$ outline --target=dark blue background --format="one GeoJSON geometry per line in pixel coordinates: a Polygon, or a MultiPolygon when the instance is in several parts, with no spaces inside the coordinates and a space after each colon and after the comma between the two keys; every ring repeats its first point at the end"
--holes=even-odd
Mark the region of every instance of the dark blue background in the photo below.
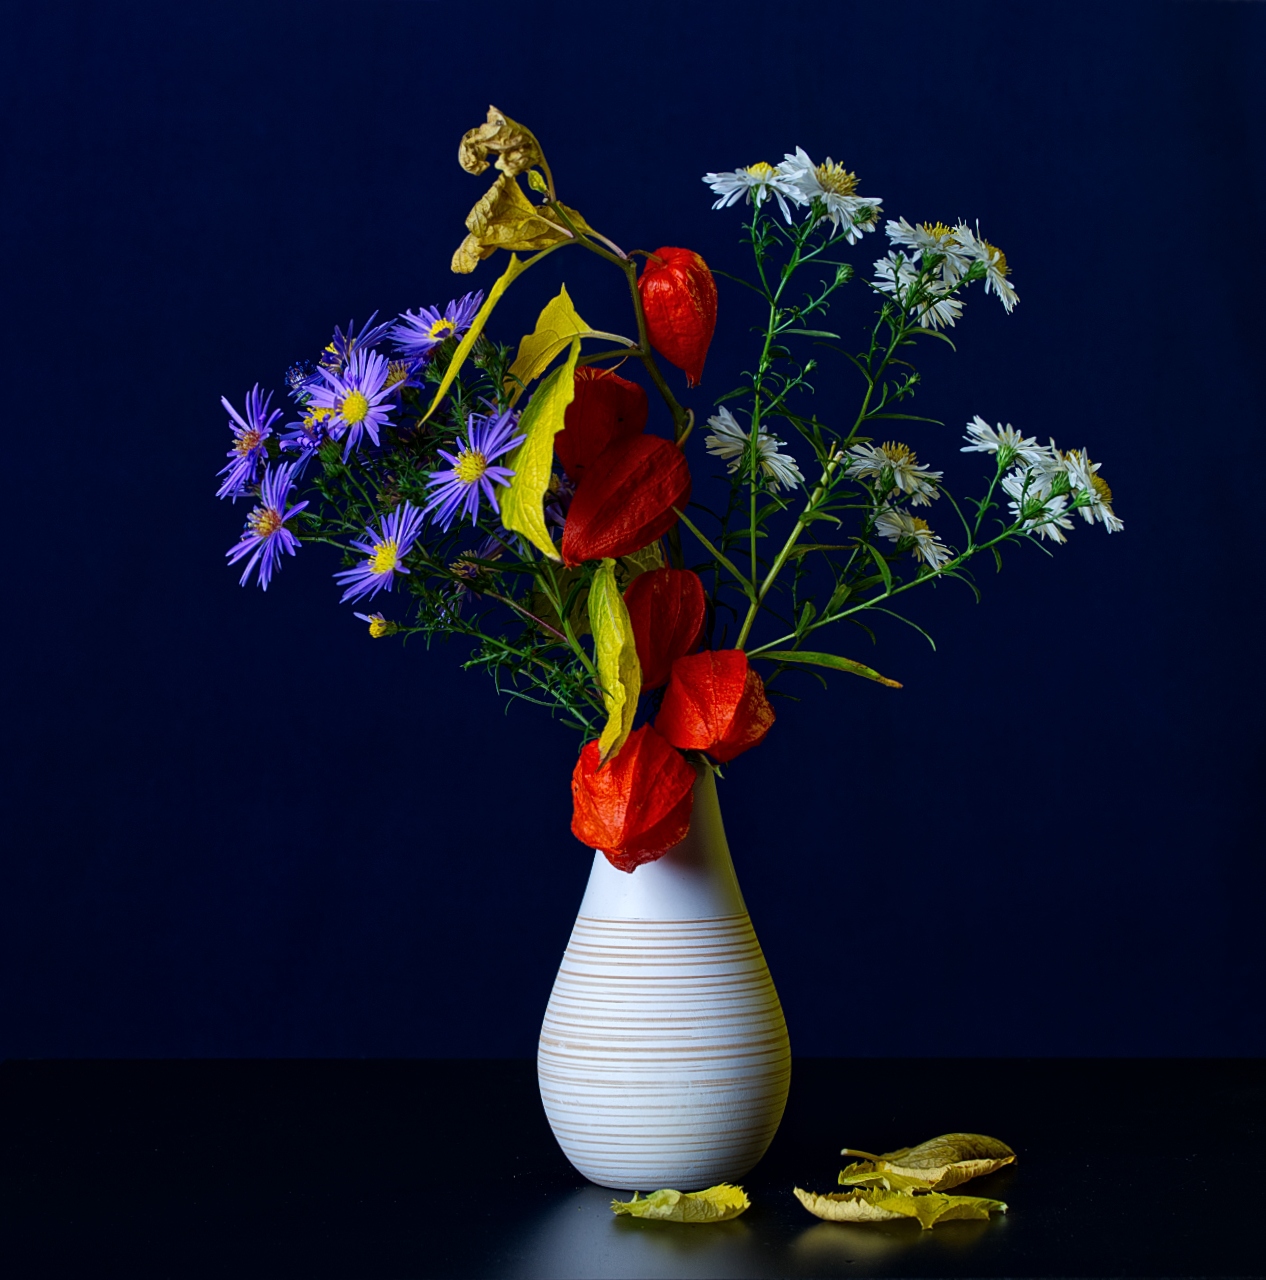
{"type": "MultiPolygon", "coordinates": [[[[245,512],[211,498],[228,438],[219,404],[316,351],[335,322],[445,300],[468,285],[447,271],[466,211],[487,184],[457,168],[456,141],[493,102],[537,131],[567,200],[626,247],[683,243],[736,268],[738,216],[712,212],[699,175],[804,148],[843,160],[894,217],[972,217],[1008,253],[1023,302],[1010,319],[982,295],[969,302],[956,357],[929,351],[920,409],[947,422],[907,437],[963,491],[979,469],[957,453],[960,424],[976,412],[1101,457],[1127,531],[1077,530],[1057,555],[1012,554],[978,607],[961,588],[926,590],[910,612],[937,637],[936,653],[895,621],[852,651],[905,682],[899,694],[846,677],[801,704],[784,703],[770,739],[730,769],[722,794],[739,873],[800,1054],[1250,1054],[1266,1050],[1262,1013],[1262,376],[1266,7],[1250,4],[870,6],[785,2],[761,11],[729,5],[154,4],[5,6],[0,85],[8,559],[6,841],[0,890],[0,1053],[30,1055],[528,1055],[591,860],[568,832],[572,735],[529,707],[503,708],[485,676],[458,670],[461,647],[370,642],[339,600],[323,550],[305,549],[264,597],[222,565],[245,512]]],[[[621,327],[619,289],[566,252],[510,293],[497,332],[514,339],[564,277],[587,320],[621,327]]],[[[721,324],[696,410],[730,386],[746,354],[742,307],[722,281],[721,324]]],[[[852,403],[856,387],[840,372],[819,381],[818,412],[852,403]]]]}

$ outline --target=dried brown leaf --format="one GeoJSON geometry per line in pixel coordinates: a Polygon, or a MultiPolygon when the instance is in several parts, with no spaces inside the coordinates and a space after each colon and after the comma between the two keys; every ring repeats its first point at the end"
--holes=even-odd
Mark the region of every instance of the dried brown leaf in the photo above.
{"type": "MultiPolygon", "coordinates": [[[[537,251],[573,237],[571,232],[561,224],[555,222],[530,202],[515,179],[504,172],[473,207],[466,220],[468,235],[453,255],[452,271],[464,274],[470,273],[480,261],[490,256],[499,248],[515,251],[537,251]]],[[[579,231],[591,230],[582,217],[573,210],[561,206],[579,231]]]]}
{"type": "Polygon", "coordinates": [[[507,175],[513,176],[544,163],[543,153],[537,140],[530,130],[507,117],[495,107],[489,105],[486,123],[466,132],[459,145],[459,162],[462,168],[473,174],[482,174],[488,167],[488,154],[497,154],[496,167],[507,175]]]}

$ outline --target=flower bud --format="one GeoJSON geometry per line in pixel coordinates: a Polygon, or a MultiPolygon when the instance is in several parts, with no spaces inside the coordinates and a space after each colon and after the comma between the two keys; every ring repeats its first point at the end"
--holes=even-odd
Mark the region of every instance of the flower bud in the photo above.
{"type": "Polygon", "coordinates": [[[642,387],[607,370],[581,366],[575,370],[574,399],[566,409],[564,429],[554,437],[555,453],[569,478],[578,482],[587,468],[606,447],[617,440],[641,434],[645,429],[648,413],[647,395],[642,387]]]}
{"type": "Polygon", "coordinates": [[[573,809],[572,832],[584,843],[603,852],[613,867],[631,873],[638,865],[655,860],[684,839],[689,829],[696,771],[648,724],[633,732],[616,756],[599,768],[599,747],[596,739],[585,745],[574,769],[572,779],[573,809]]]}
{"type": "Polygon", "coordinates": [[[747,656],[742,650],[715,650],[676,659],[654,728],[674,747],[704,751],[719,762],[727,762],[761,741],[776,718],[759,676],[749,666],[747,656]]]}
{"type": "Polygon", "coordinates": [[[715,327],[717,314],[717,290],[711,273],[701,256],[688,249],[661,247],[646,262],[638,283],[649,339],[653,348],[685,373],[690,386],[698,385],[715,327]]]}
{"type": "Polygon", "coordinates": [[[572,568],[590,559],[618,558],[646,547],[669,530],[678,520],[673,507],[685,508],[691,488],[690,470],[680,449],[661,436],[639,435],[610,444],[586,469],[568,511],[561,549],[564,564],[572,568]]]}
{"type": "Polygon", "coordinates": [[[703,584],[693,571],[662,568],[638,574],[623,595],[629,614],[642,676],[641,685],[643,690],[666,684],[675,660],[691,652],[700,638],[706,615],[706,601],[703,584]]]}

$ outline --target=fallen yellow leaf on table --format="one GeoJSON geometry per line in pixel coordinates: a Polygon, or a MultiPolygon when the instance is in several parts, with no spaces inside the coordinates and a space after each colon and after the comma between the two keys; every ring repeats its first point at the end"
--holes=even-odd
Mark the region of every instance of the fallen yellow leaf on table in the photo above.
{"type": "Polygon", "coordinates": [[[844,1147],[841,1154],[863,1157],[862,1162],[851,1165],[838,1175],[841,1185],[876,1185],[885,1181],[893,1190],[920,1189],[943,1191],[977,1177],[993,1172],[1015,1160],[1015,1153],[1010,1147],[996,1139],[980,1134],[952,1133],[931,1139],[912,1148],[903,1148],[879,1155],[844,1147]],[[874,1175],[897,1175],[883,1180],[874,1175]]]}
{"type": "Polygon", "coordinates": [[[718,1185],[695,1193],[684,1193],[671,1189],[662,1189],[642,1198],[637,1192],[629,1203],[613,1200],[611,1206],[613,1213],[655,1220],[689,1223],[704,1223],[726,1221],[737,1217],[751,1205],[743,1188],[725,1184],[718,1185]]]}
{"type": "Polygon", "coordinates": [[[816,1216],[829,1221],[852,1222],[892,1221],[902,1218],[916,1218],[923,1229],[931,1229],[937,1222],[955,1219],[987,1220],[992,1212],[1007,1212],[1006,1203],[982,1197],[946,1195],[934,1192],[919,1194],[875,1188],[858,1188],[848,1192],[822,1195],[807,1192],[797,1187],[793,1191],[804,1207],[816,1216]]]}

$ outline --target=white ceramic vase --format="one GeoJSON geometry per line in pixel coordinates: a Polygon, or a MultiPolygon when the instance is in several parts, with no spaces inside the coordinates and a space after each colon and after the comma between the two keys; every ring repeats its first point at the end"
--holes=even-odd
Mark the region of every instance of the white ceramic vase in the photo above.
{"type": "Polygon", "coordinates": [[[617,871],[599,851],[545,1014],[538,1054],[538,1075],[545,1111],[558,1142],[573,1165],[594,1183],[623,1190],[696,1189],[743,1177],[765,1153],[782,1117],[790,1079],[790,1049],[781,1006],[737,883],[722,823],[713,774],[706,770],[697,784],[690,831],[686,839],[658,860],[628,873],[617,871]]]}

